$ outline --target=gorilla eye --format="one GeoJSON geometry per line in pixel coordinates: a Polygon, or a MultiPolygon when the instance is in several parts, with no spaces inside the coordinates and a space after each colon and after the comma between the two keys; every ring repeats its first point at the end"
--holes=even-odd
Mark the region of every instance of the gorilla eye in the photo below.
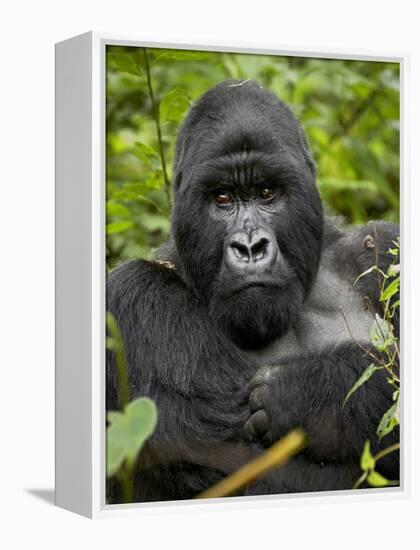
{"type": "Polygon", "coordinates": [[[224,206],[232,204],[233,200],[232,196],[228,193],[220,192],[222,193],[218,193],[215,197],[215,200],[218,205],[224,206]]]}
{"type": "Polygon", "coordinates": [[[271,200],[274,196],[274,190],[269,188],[264,188],[260,193],[260,197],[265,200],[271,200]]]}

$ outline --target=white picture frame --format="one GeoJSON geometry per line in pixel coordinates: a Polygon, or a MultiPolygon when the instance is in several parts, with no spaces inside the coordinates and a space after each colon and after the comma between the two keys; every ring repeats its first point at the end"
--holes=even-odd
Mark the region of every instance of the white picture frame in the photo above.
{"type": "MultiPolygon", "coordinates": [[[[99,518],[147,513],[160,508],[179,510],[191,509],[234,508],[298,503],[301,498],[314,502],[327,498],[332,502],[344,498],[358,501],[384,499],[385,491],[380,489],[311,494],[240,497],[207,501],[192,501],[107,505],[105,501],[105,49],[107,45],[139,46],[310,57],[397,62],[401,68],[401,201],[402,264],[406,265],[408,210],[405,206],[409,200],[406,120],[408,55],[404,53],[386,54],[375,52],[324,50],[318,51],[304,51],[292,47],[268,44],[254,45],[238,43],[170,43],[145,41],[102,33],[90,32],[56,44],[56,489],[56,505],[91,518],[99,518]]],[[[409,366],[404,360],[402,424],[401,487],[386,489],[386,498],[402,498],[408,494],[410,483],[408,442],[409,438],[409,366]]],[[[404,327],[409,307],[403,291],[402,351],[405,356],[404,327]]],[[[403,290],[406,276],[403,269],[403,290]]]]}

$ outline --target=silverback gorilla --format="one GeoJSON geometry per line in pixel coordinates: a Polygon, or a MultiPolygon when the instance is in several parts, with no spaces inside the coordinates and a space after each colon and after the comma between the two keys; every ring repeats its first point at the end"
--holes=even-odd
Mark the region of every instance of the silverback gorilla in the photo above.
{"type": "MultiPolygon", "coordinates": [[[[397,225],[381,222],[347,230],[325,216],[315,181],[315,168],[303,130],[286,105],[252,81],[226,81],[207,91],[191,109],[178,136],[173,179],[174,204],[170,238],[157,253],[156,261],[133,260],[123,263],[107,277],[107,308],[115,316],[123,335],[129,368],[130,397],[148,396],[156,402],[159,414],[158,427],[142,452],[135,484],[136,502],[191,498],[229,474],[298,425],[308,433],[309,447],[290,463],[249,486],[243,494],[267,494],[350,489],[359,476],[359,459],[365,440],[370,439],[374,452],[399,440],[397,428],[379,443],[375,432],[380,418],[392,402],[392,390],[381,370],[343,407],[344,397],[369,364],[370,330],[374,318],[367,301],[380,313],[378,282],[375,273],[354,280],[377,261],[385,271],[393,258],[387,252],[399,234],[397,225]]],[[[119,389],[113,353],[107,352],[107,409],[119,409],[119,389]]],[[[379,470],[390,479],[399,479],[399,453],[393,453],[380,461],[379,470]]],[[[109,502],[120,502],[118,487],[109,490],[109,502]]]]}

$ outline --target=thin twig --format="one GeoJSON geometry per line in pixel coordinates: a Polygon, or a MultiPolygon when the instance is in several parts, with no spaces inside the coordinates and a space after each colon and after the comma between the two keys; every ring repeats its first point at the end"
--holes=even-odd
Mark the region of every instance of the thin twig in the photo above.
{"type": "Polygon", "coordinates": [[[366,348],[358,341],[357,341],[353,335],[351,330],[343,307],[339,308],[343,316],[345,324],[351,338],[356,345],[363,351],[373,359],[378,362],[382,364],[382,366],[386,366],[384,364],[384,360],[377,356],[371,351],[367,348],[366,348]]]}
{"type": "Polygon", "coordinates": [[[284,464],[294,455],[304,448],[306,441],[305,434],[298,429],[291,432],[284,437],[267,450],[264,454],[247,464],[235,472],[212,487],[199,494],[196,498],[218,498],[235,494],[246,486],[260,477],[266,474],[275,468],[284,464]]]}
{"type": "Polygon", "coordinates": [[[363,472],[363,473],[358,479],[353,486],[353,489],[358,489],[360,486],[366,479],[368,475],[368,472],[363,472]]]}
{"type": "Polygon", "coordinates": [[[152,85],[149,61],[147,50],[147,48],[143,48],[143,53],[144,55],[148,89],[150,98],[152,105],[153,114],[155,122],[160,156],[165,186],[165,189],[167,196],[169,208],[171,205],[171,195],[170,182],[167,173],[166,164],[163,145],[162,134],[160,124],[159,112],[157,104],[155,98],[152,85]]]}
{"type": "Polygon", "coordinates": [[[376,462],[382,458],[393,452],[400,449],[400,443],[396,443],[379,452],[373,457],[375,461],[376,462]]]}

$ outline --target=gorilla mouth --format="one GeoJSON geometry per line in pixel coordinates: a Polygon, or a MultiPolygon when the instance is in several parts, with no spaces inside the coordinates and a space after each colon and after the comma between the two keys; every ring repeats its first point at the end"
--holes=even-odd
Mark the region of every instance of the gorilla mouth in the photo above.
{"type": "Polygon", "coordinates": [[[244,284],[234,289],[230,294],[231,297],[238,294],[251,289],[263,289],[276,290],[280,291],[284,290],[285,286],[278,283],[279,282],[261,281],[253,281],[244,284]]]}

